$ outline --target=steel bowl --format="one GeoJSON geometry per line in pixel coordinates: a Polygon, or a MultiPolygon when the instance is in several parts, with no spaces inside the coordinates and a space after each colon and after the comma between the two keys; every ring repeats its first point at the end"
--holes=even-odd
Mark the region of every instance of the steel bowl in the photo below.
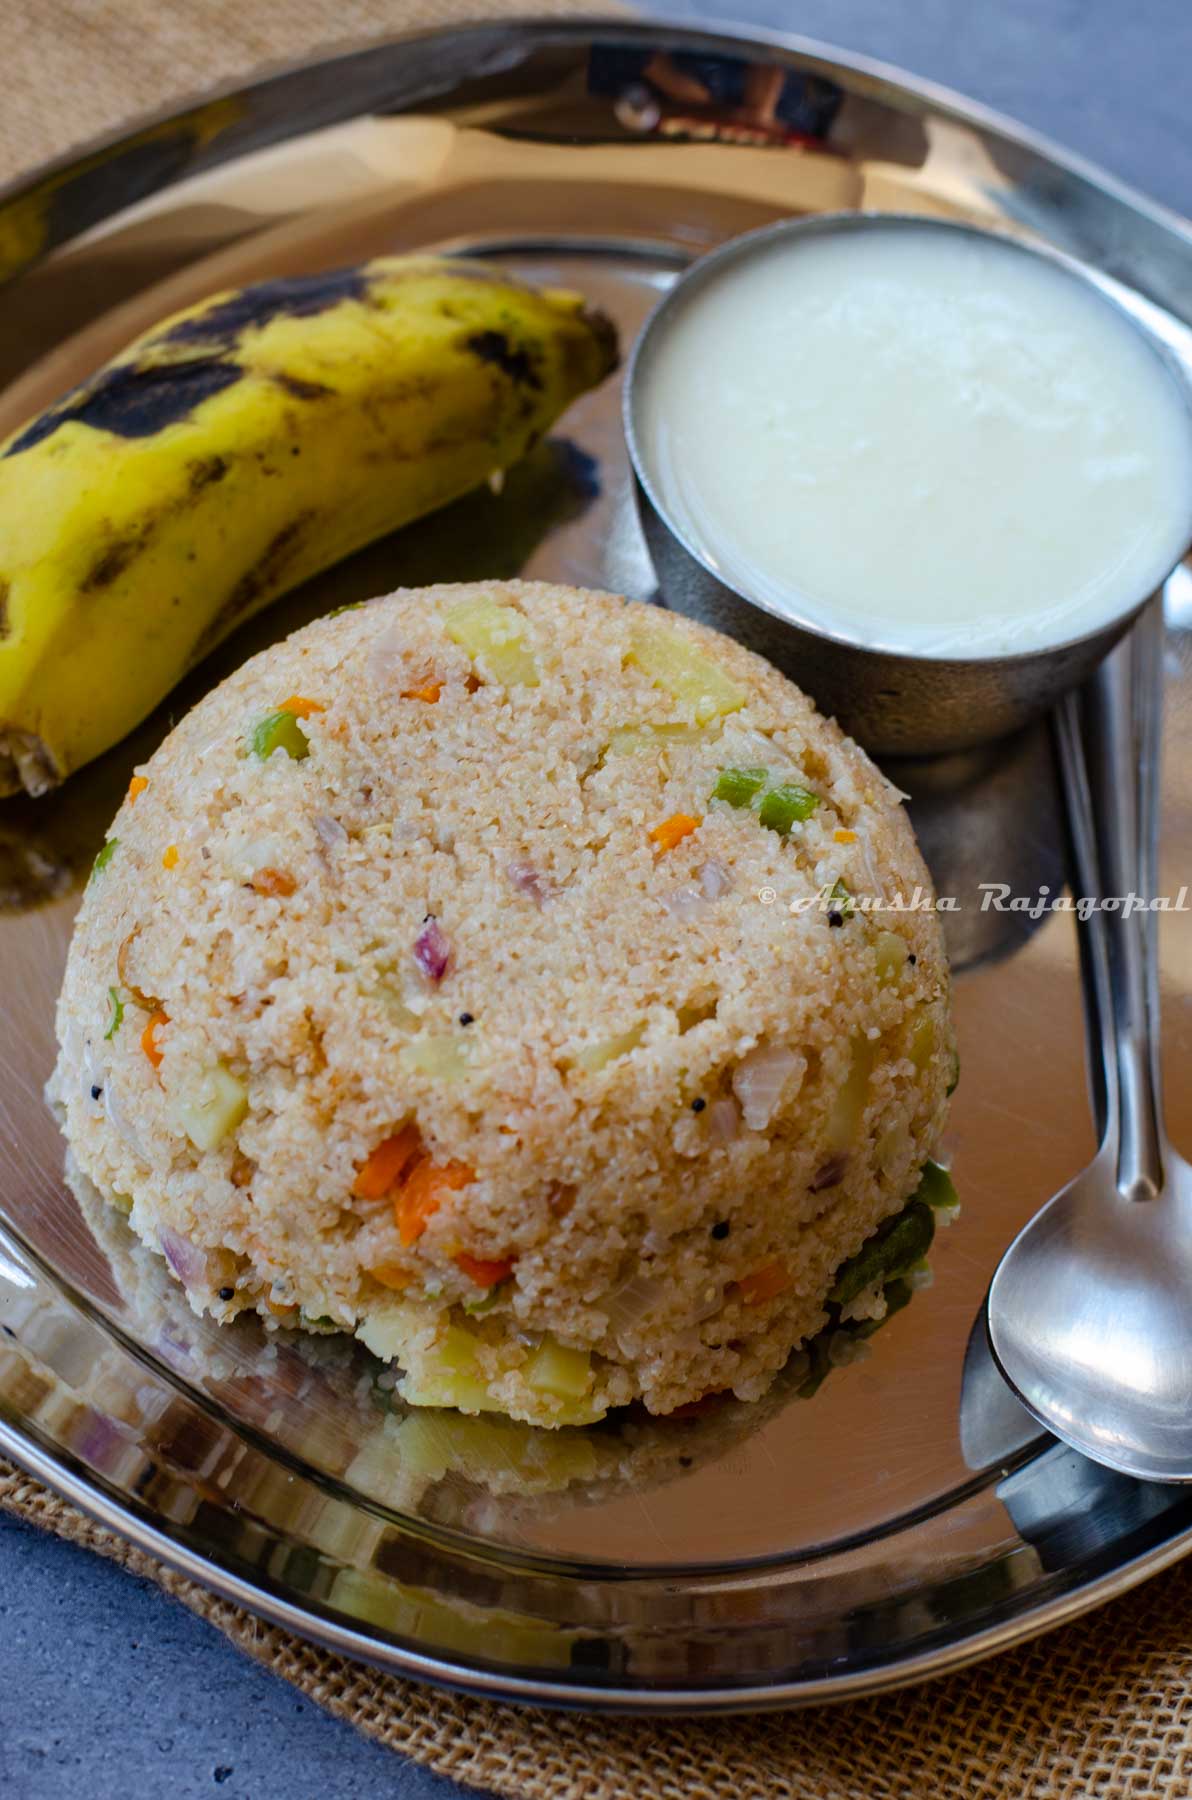
{"type": "Polygon", "coordinates": [[[1053,249],[961,222],[910,214],[855,211],[784,220],[740,236],[698,259],[653,309],[632,351],[624,389],[624,427],[634,470],[639,513],[664,603],[720,630],[758,652],[796,681],[857,740],[878,754],[919,756],[966,749],[1021,729],[1088,676],[1170,574],[1192,539],[1192,492],[1181,536],[1143,591],[1130,594],[1115,617],[1093,631],[1031,651],[958,658],[906,653],[892,644],[865,642],[845,629],[831,629],[818,620],[805,597],[792,591],[788,613],[727,583],[701,544],[669,514],[652,473],[640,425],[642,400],[660,344],[680,312],[709,281],[777,241],[904,227],[990,239],[1063,270],[1130,325],[1177,385],[1192,429],[1192,387],[1182,364],[1146,324],[1076,260],[1053,249]]]}

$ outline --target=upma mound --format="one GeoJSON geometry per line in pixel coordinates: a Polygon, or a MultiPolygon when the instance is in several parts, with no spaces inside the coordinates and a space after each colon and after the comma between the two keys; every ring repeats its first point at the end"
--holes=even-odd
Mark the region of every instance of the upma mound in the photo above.
{"type": "MultiPolygon", "coordinates": [[[[933,910],[878,910],[931,889],[897,796],[860,750],[769,665],[718,634],[653,608],[547,584],[511,583],[407,590],[318,622],[250,661],[194,708],[134,779],[83,898],[59,1006],[60,1059],[51,1086],[78,1164],[170,1265],[195,1309],[226,1320],[247,1308],[278,1324],[349,1330],[400,1368],[403,1399],[554,1424],[587,1422],[632,1399],[661,1414],[720,1390],[757,1398],[794,1348],[822,1327],[838,1269],[911,1197],[939,1135],[954,1064],[942,939],[933,910]]],[[[846,1311],[879,1313],[882,1286],[852,1267],[846,1311]]]]}

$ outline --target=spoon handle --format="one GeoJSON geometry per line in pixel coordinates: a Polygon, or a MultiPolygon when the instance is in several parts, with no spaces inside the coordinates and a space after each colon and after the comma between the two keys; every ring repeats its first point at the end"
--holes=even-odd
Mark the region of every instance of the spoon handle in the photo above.
{"type": "Polygon", "coordinates": [[[1079,695],[1069,696],[1058,709],[1057,742],[1073,851],[1072,883],[1078,897],[1116,903],[1109,909],[1100,906],[1080,921],[1086,1012],[1097,1105],[1106,1149],[1116,1145],[1117,1187],[1124,1198],[1145,1201],[1161,1193],[1164,1177],[1158,1049],[1159,1012],[1155,916],[1146,908],[1155,887],[1160,765],[1162,621],[1161,602],[1153,602],[1079,695]]]}

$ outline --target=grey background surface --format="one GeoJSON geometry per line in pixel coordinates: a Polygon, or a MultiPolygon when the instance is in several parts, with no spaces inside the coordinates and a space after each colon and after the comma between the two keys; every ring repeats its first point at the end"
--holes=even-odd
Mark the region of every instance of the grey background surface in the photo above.
{"type": "MultiPolygon", "coordinates": [[[[0,1516],[0,1794],[7,1800],[160,1800],[221,1796],[225,1800],[446,1800],[466,1792],[361,1739],[227,1645],[215,1632],[154,1589],[81,1551],[0,1516]]],[[[1092,158],[1181,211],[1192,212],[1192,129],[1188,122],[1187,70],[1192,67],[1192,7],[1187,0],[855,0],[719,0],[655,0],[654,12],[686,21],[729,20],[793,32],[896,63],[992,105],[1092,158]]]]}

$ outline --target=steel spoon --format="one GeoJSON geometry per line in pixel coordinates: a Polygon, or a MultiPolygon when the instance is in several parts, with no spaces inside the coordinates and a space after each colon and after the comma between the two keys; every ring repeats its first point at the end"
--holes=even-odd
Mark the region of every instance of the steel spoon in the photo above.
{"type": "MultiPolygon", "coordinates": [[[[1090,1069],[1101,1138],[1094,1161],[1039,1212],[1015,1239],[998,1266],[988,1297],[988,1335],[997,1364],[1031,1413],[1055,1434],[1094,1460],[1132,1476],[1164,1481],[1192,1481],[1192,1167],[1174,1152],[1164,1131],[1158,1061],[1159,1002],[1154,914],[1096,910],[1079,925],[1090,1069]]],[[[1089,898],[1155,893],[1161,701],[1162,616],[1156,602],[1080,694],[1063,701],[1057,716],[1058,750],[1072,842],[1074,891],[1089,898]]]]}

